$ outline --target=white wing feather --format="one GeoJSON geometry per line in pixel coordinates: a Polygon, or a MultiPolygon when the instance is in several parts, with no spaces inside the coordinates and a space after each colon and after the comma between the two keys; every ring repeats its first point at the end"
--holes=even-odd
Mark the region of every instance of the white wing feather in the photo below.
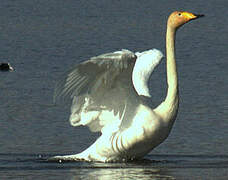
{"type": "Polygon", "coordinates": [[[149,94],[148,83],[149,77],[150,77],[154,69],[160,62],[163,56],[162,52],[156,49],[151,49],[153,50],[149,50],[139,53],[140,52],[135,53],[137,57],[137,61],[136,61],[132,75],[132,81],[135,88],[138,94],[138,95],[142,95],[147,97],[151,97],[150,92],[149,94]]]}
{"type": "Polygon", "coordinates": [[[142,88],[149,88],[140,85],[145,85],[151,73],[155,67],[160,61],[162,57],[162,53],[155,49],[135,54],[130,51],[126,50],[119,51],[112,53],[105,54],[95,57],[76,66],[65,74],[57,84],[55,89],[54,100],[72,100],[70,121],[73,126],[86,125],[90,128],[91,131],[101,131],[102,133],[109,132],[114,132],[121,128],[125,128],[125,126],[129,126],[131,122],[129,117],[135,109],[130,105],[139,103],[138,95],[148,95],[146,90],[142,88]],[[151,68],[145,71],[145,68],[150,68],[151,68]],[[143,76],[147,78],[143,80],[143,76]],[[140,83],[141,79],[144,83],[140,83]],[[137,78],[138,75],[141,78],[137,78]]]}

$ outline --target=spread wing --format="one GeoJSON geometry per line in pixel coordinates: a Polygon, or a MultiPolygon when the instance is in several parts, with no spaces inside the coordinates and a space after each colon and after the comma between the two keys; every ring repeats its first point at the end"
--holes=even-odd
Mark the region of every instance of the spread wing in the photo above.
{"type": "Polygon", "coordinates": [[[119,124],[124,111],[129,94],[136,94],[131,81],[131,75],[137,56],[130,51],[127,50],[117,51],[118,52],[104,54],[93,58],[78,65],[64,74],[61,80],[56,85],[54,96],[54,101],[67,101],[72,100],[70,121],[73,126],[83,125],[88,125],[92,131],[100,131],[105,126],[117,120],[117,124],[119,124]],[[102,111],[107,114],[106,119],[98,117],[102,111]]]}
{"type": "Polygon", "coordinates": [[[130,126],[129,116],[132,116],[138,103],[138,95],[132,82],[132,73],[138,55],[142,59],[142,54],[137,54],[137,56],[132,52],[127,50],[117,51],[118,52],[109,53],[94,57],[89,60],[77,65],[63,75],[61,80],[56,85],[54,97],[54,101],[72,101],[70,121],[73,126],[86,125],[94,132],[99,131],[103,133],[106,131],[116,132],[122,126],[130,126]]]}

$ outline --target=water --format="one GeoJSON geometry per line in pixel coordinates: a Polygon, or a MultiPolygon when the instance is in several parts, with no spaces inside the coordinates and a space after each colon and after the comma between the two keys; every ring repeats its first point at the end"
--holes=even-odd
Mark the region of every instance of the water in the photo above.
{"type": "MultiPolygon", "coordinates": [[[[228,100],[227,95],[228,87],[227,36],[228,24],[226,15],[228,2],[224,0],[214,1],[210,0],[206,2],[202,0],[196,1],[140,1],[133,0],[117,1],[106,0],[96,1],[51,0],[47,1],[35,0],[26,1],[2,0],[0,6],[0,53],[1,61],[10,62],[15,69],[15,72],[0,72],[0,140],[0,177],[4,179],[118,179],[150,179],[227,179],[228,157],[228,121],[228,100]],[[92,56],[125,48],[135,51],[145,50],[155,47],[165,52],[165,22],[170,12],[178,9],[204,14],[206,17],[190,23],[181,28],[177,35],[177,59],[180,87],[180,107],[177,119],[170,135],[167,140],[145,157],[147,160],[129,163],[112,164],[79,162],[75,163],[66,163],[46,162],[45,158],[58,154],[68,154],[77,153],[83,150],[96,140],[99,134],[91,134],[87,128],[83,127],[73,128],[68,122],[69,108],[62,106],[53,106],[52,99],[54,85],[59,76],[73,65],[83,61],[92,56]]],[[[165,66],[164,59],[151,78],[151,89],[154,103],[158,104],[164,99],[166,91],[165,66]]]]}

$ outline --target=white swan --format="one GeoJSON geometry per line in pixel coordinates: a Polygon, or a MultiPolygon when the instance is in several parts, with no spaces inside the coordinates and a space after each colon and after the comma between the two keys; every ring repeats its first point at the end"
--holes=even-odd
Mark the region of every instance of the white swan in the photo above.
{"type": "Polygon", "coordinates": [[[164,101],[153,110],[145,100],[151,97],[148,87],[148,80],[154,68],[160,61],[163,56],[161,52],[155,49],[146,51],[141,53],[136,53],[126,50],[101,55],[93,58],[78,65],[67,73],[61,81],[57,84],[55,94],[55,100],[69,98],[73,100],[72,103],[70,121],[73,126],[85,125],[89,127],[92,132],[101,131],[102,135],[87,149],[79,154],[53,157],[49,160],[79,160],[109,162],[123,161],[141,158],[161,143],[168,137],[176,117],[178,109],[178,84],[175,57],[175,32],[180,26],[189,21],[204,16],[202,15],[197,15],[187,12],[173,12],[168,19],[166,40],[167,62],[167,80],[168,86],[167,95],[164,101]]]}

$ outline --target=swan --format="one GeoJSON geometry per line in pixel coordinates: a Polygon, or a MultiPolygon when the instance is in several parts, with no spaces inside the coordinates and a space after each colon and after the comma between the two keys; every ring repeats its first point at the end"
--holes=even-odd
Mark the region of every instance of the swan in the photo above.
{"type": "Polygon", "coordinates": [[[175,35],[178,28],[188,22],[203,16],[181,11],[174,11],[169,17],[167,22],[166,45],[167,63],[166,61],[168,87],[166,97],[164,101],[154,109],[149,105],[148,101],[151,97],[148,87],[148,81],[152,72],[162,59],[163,55],[159,50],[155,49],[148,50],[140,53],[134,53],[128,50],[122,50],[93,57],[89,60],[77,65],[67,72],[56,85],[54,96],[54,101],[62,101],[72,100],[70,122],[72,126],[88,126],[92,132],[96,132],[100,131],[101,135],[92,145],[82,152],[77,154],[51,157],[49,160],[65,161],[80,161],[119,162],[137,159],[140,159],[165,140],[168,136],[171,130],[177,115],[179,103],[178,90],[178,81],[176,64],[175,59],[175,35]]]}

